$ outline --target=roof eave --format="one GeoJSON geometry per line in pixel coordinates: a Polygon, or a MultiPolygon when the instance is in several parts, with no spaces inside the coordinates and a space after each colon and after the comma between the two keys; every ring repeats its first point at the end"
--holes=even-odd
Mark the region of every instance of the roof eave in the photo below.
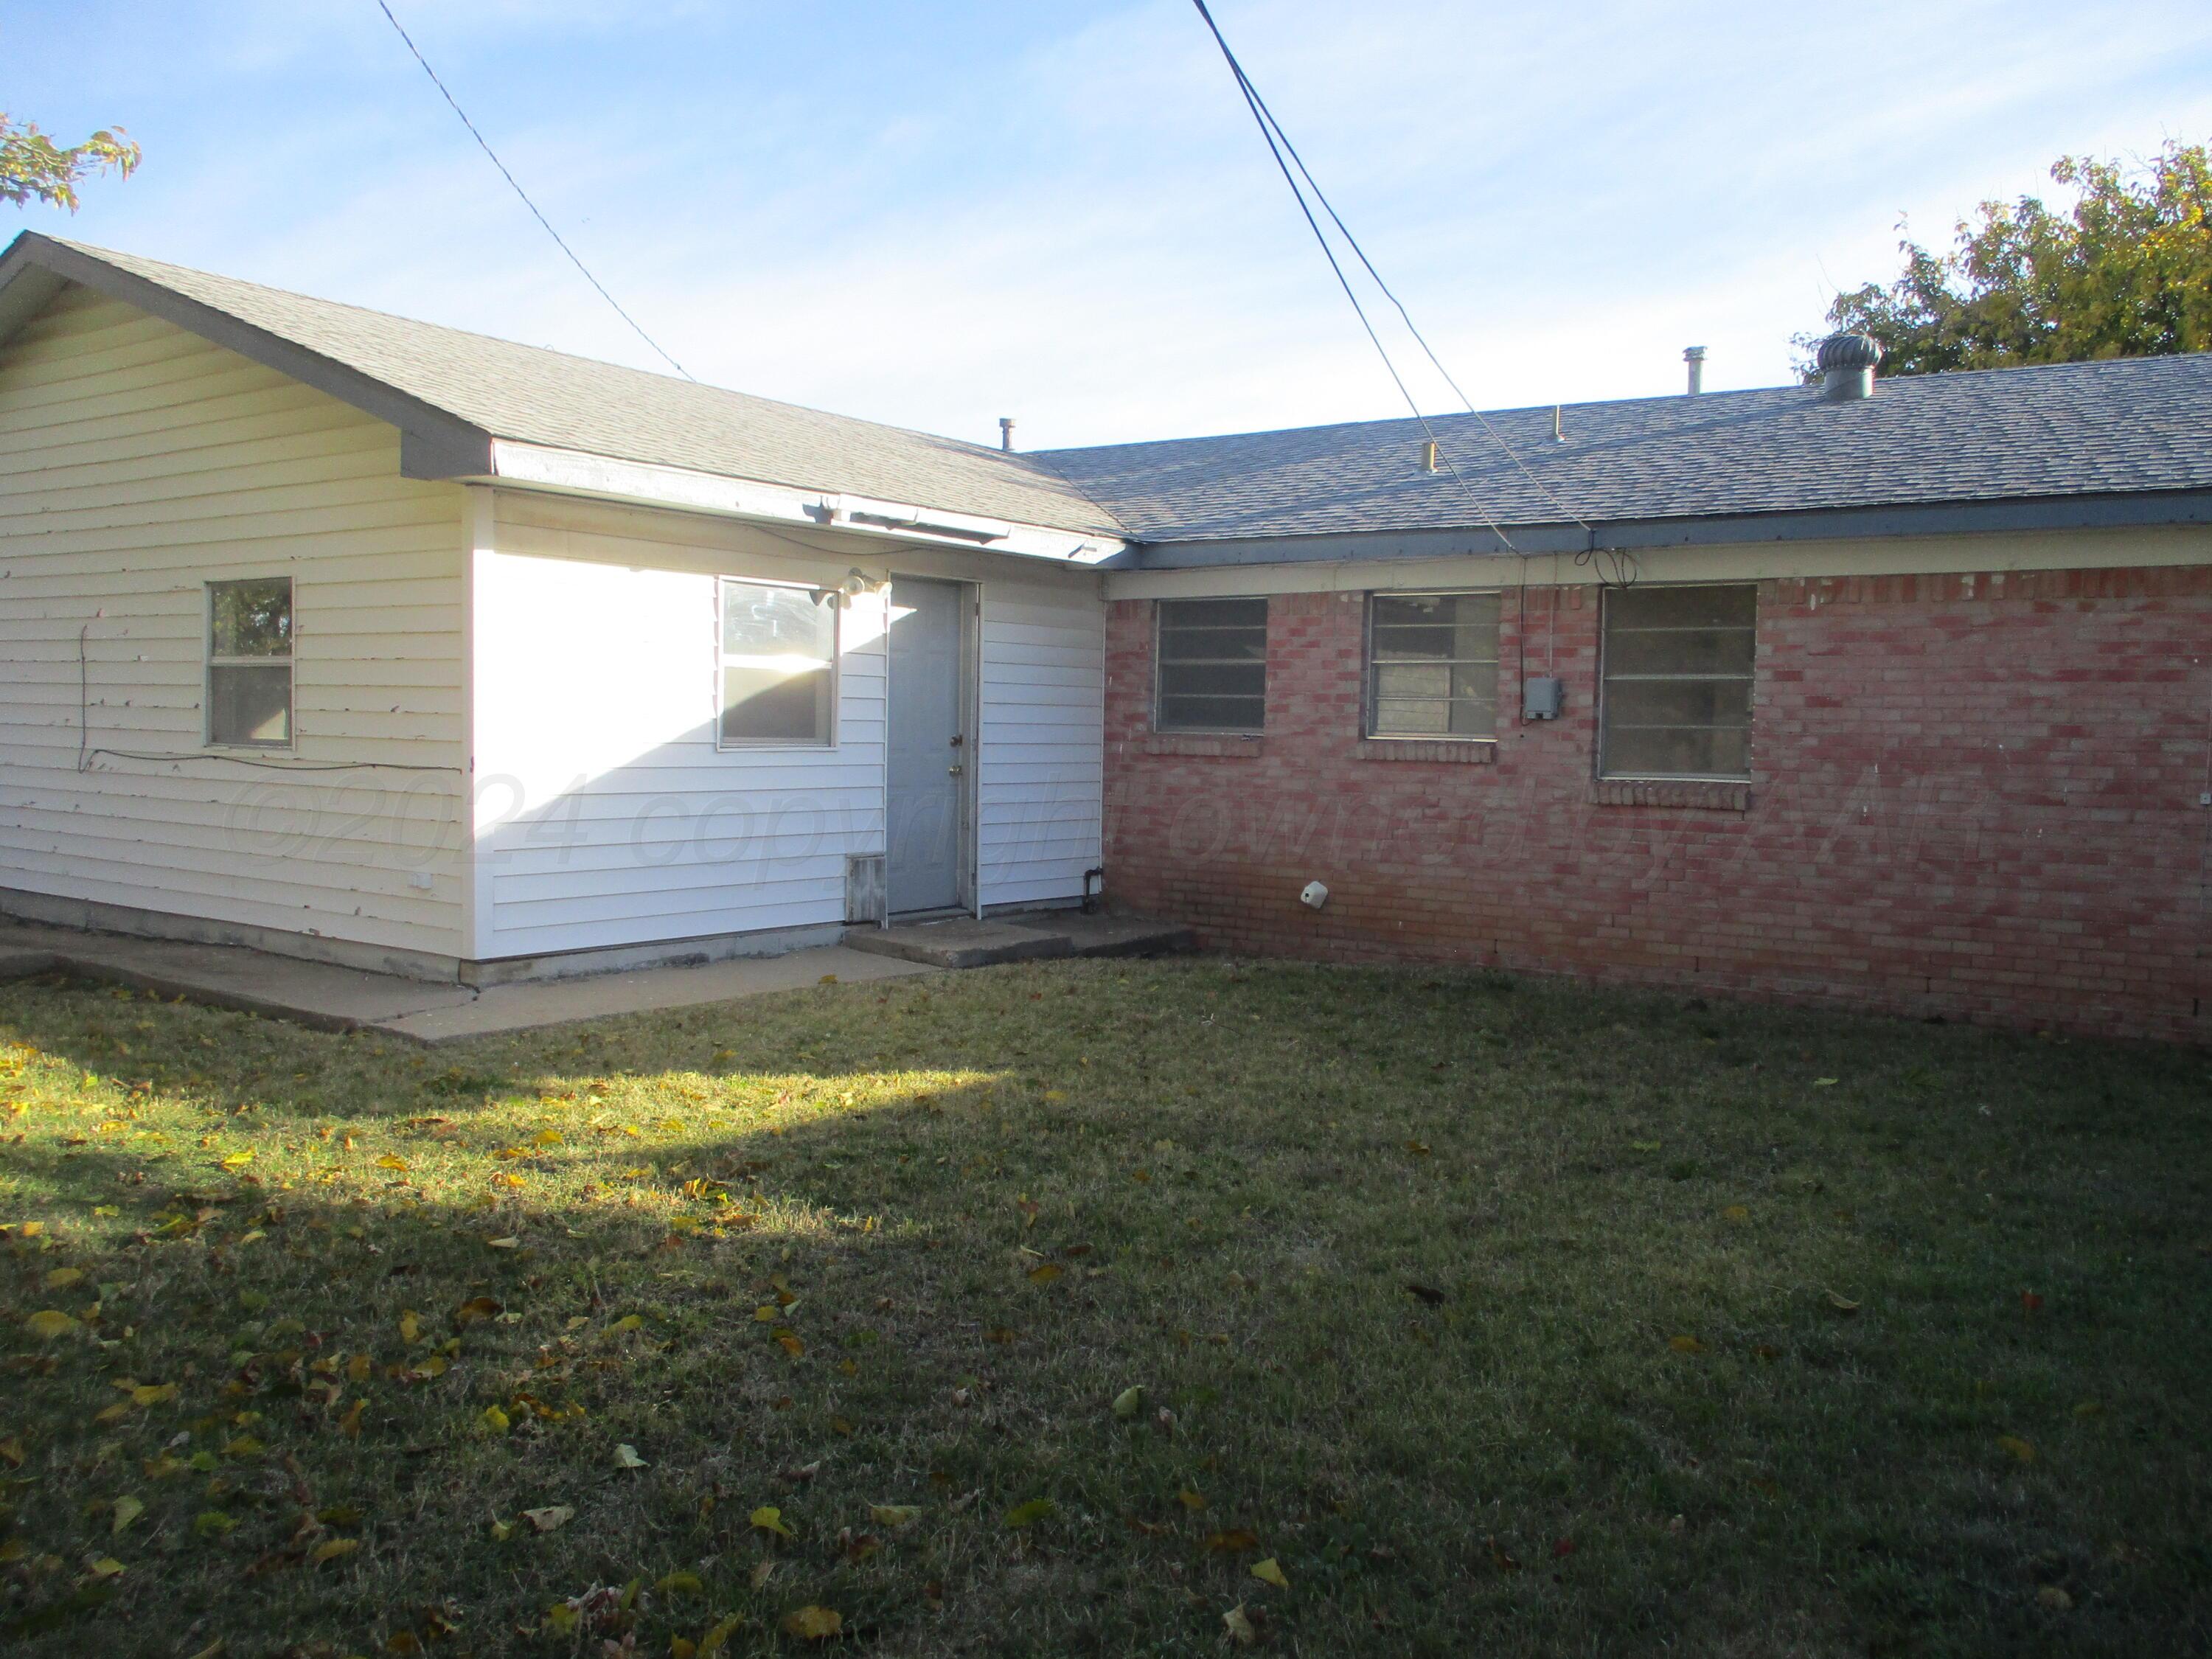
{"type": "Polygon", "coordinates": [[[1591,524],[1509,525],[1500,532],[1485,526],[1417,527],[1383,531],[1242,538],[1160,538],[1142,540],[1112,567],[1125,569],[1167,569],[1313,562],[1340,562],[1583,552],[1595,548],[1632,551],[1664,548],[2212,524],[2212,489],[2182,489],[1878,505],[1833,509],[1604,520],[1591,524]]]}
{"type": "Polygon", "coordinates": [[[489,473],[493,435],[483,428],[356,370],[168,288],[33,232],[23,232],[0,255],[0,343],[46,306],[66,283],[73,283],[149,313],[276,372],[307,384],[398,428],[402,435],[401,472],[410,477],[441,480],[489,473]]]}

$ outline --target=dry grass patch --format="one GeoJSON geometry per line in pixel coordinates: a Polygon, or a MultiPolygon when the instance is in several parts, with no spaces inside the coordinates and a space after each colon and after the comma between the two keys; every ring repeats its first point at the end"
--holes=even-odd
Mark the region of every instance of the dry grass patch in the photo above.
{"type": "Polygon", "coordinates": [[[23,1654],[775,1652],[1200,1654],[1243,1644],[1283,1653],[2153,1653],[2202,1649],[2212,1614],[2208,1532],[2208,1064],[2203,1055],[1441,975],[1190,963],[1054,964],[844,988],[424,1052],[76,985],[0,988],[0,1639],[23,1654]]]}

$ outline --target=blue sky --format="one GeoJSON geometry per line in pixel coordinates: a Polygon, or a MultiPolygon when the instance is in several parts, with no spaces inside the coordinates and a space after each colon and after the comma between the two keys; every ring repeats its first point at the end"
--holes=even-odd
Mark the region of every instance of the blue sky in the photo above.
{"type": "MultiPolygon", "coordinates": [[[[1005,413],[1035,447],[1383,416],[1401,408],[1292,205],[1200,22],[1185,1],[709,3],[705,0],[392,0],[393,9],[541,206],[617,295],[701,380],[988,442],[1005,413]]],[[[1722,3],[1467,5],[1444,0],[1219,0],[1214,10],[1291,137],[1463,385],[1486,408],[1677,391],[1685,344],[1709,346],[1711,388],[1788,380],[1791,334],[1816,328],[1834,286],[1893,274],[1899,216],[1929,240],[1980,198],[2036,190],[2060,153],[2136,154],[2212,134],[2212,10],[2197,1],[1866,0],[1852,8],[1722,3]]],[[[64,137],[119,121],[148,150],[136,179],[94,184],[79,216],[0,209],[0,235],[23,226],[586,355],[658,366],[532,222],[368,0],[14,0],[0,15],[0,103],[64,137]]],[[[1425,407],[1448,406],[1443,388],[1421,378],[1425,407]]]]}

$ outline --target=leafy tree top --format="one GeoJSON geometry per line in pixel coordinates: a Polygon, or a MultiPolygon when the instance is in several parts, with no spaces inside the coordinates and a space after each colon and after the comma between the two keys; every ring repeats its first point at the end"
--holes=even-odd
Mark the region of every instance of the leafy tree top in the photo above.
{"type": "MultiPolygon", "coordinates": [[[[2172,143],[2146,164],[2066,156],[2052,166],[2051,177],[2077,193],[2070,207],[2052,208],[2038,198],[1981,204],[1972,222],[1960,221],[1952,251],[1941,254],[1905,239],[1905,270],[1888,288],[1871,283],[1838,295],[1827,313],[1832,330],[1869,332],[1883,343],[1885,375],[2212,350],[2212,150],[2172,143]]],[[[1820,336],[1796,337],[1806,379],[1819,378],[1808,360],[1820,336]]]]}
{"type": "Polygon", "coordinates": [[[142,149],[119,129],[100,130],[75,146],[60,147],[34,123],[19,123],[0,110],[0,202],[21,206],[34,201],[76,211],[79,203],[76,185],[88,177],[112,171],[125,178],[140,165],[142,149]]]}

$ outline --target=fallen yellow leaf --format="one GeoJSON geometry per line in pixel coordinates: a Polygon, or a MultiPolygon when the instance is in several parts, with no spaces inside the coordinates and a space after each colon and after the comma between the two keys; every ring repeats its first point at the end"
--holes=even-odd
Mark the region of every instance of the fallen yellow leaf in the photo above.
{"type": "Polygon", "coordinates": [[[395,1155],[387,1153],[376,1159],[376,1167],[393,1171],[404,1172],[410,1168],[406,1162],[395,1155]]]}
{"type": "Polygon", "coordinates": [[[1251,1646],[1257,1641],[1257,1632],[1244,1612],[1243,1604],[1240,1602],[1223,1615],[1225,1633],[1237,1646],[1251,1646]]]}
{"type": "Polygon", "coordinates": [[[31,1334],[43,1340],[51,1340],[58,1338],[77,1328],[77,1321],[70,1315],[57,1310],[46,1310],[32,1314],[25,1322],[26,1328],[31,1334]]]}
{"type": "Polygon", "coordinates": [[[523,1514],[538,1533],[546,1534],[554,1532],[574,1517],[574,1507],[565,1505],[554,1505],[523,1510],[523,1514]]]}
{"type": "Polygon", "coordinates": [[[112,1557],[105,1557],[87,1562],[88,1573],[95,1580],[101,1580],[121,1574],[125,1570],[124,1565],[112,1557]]]}
{"type": "Polygon", "coordinates": [[[45,1276],[44,1287],[50,1291],[65,1289],[81,1282],[85,1276],[82,1269],[73,1267],[61,1267],[51,1271],[45,1276]]]}
{"type": "Polygon", "coordinates": [[[319,1565],[349,1555],[359,1548],[360,1540],[356,1538],[339,1538],[330,1540],[318,1546],[311,1553],[311,1562],[319,1565]]]}
{"type": "Polygon", "coordinates": [[[1279,1589],[1287,1590],[1290,1587],[1289,1582],[1274,1557],[1269,1557],[1254,1565],[1249,1570],[1252,1577],[1279,1589]]]}
{"type": "Polygon", "coordinates": [[[786,1615],[781,1626],[786,1633],[799,1639],[823,1640],[839,1634],[842,1628],[842,1616],[835,1610],[811,1604],[786,1615]]]}
{"type": "Polygon", "coordinates": [[[134,1496],[125,1495],[115,1498],[112,1507],[112,1533],[119,1534],[143,1512],[144,1506],[142,1501],[134,1496]]]}
{"type": "Polygon", "coordinates": [[[504,1434],[510,1428],[510,1419],[506,1413],[495,1403],[486,1408],[481,1415],[481,1422],[489,1431],[495,1434],[504,1434]]]}
{"type": "Polygon", "coordinates": [[[1041,1285],[1048,1285],[1062,1276],[1063,1269],[1057,1264],[1047,1261],[1028,1271],[1027,1277],[1031,1282],[1041,1285]]]}
{"type": "Polygon", "coordinates": [[[902,1528],[912,1523],[920,1516],[920,1509],[915,1505],[878,1504],[871,1506],[871,1516],[877,1524],[891,1528],[902,1528]]]}
{"type": "Polygon", "coordinates": [[[774,1506],[761,1506],[751,1511],[749,1523],[755,1528],[787,1538],[796,1536],[783,1522],[780,1508],[774,1506]]]}

